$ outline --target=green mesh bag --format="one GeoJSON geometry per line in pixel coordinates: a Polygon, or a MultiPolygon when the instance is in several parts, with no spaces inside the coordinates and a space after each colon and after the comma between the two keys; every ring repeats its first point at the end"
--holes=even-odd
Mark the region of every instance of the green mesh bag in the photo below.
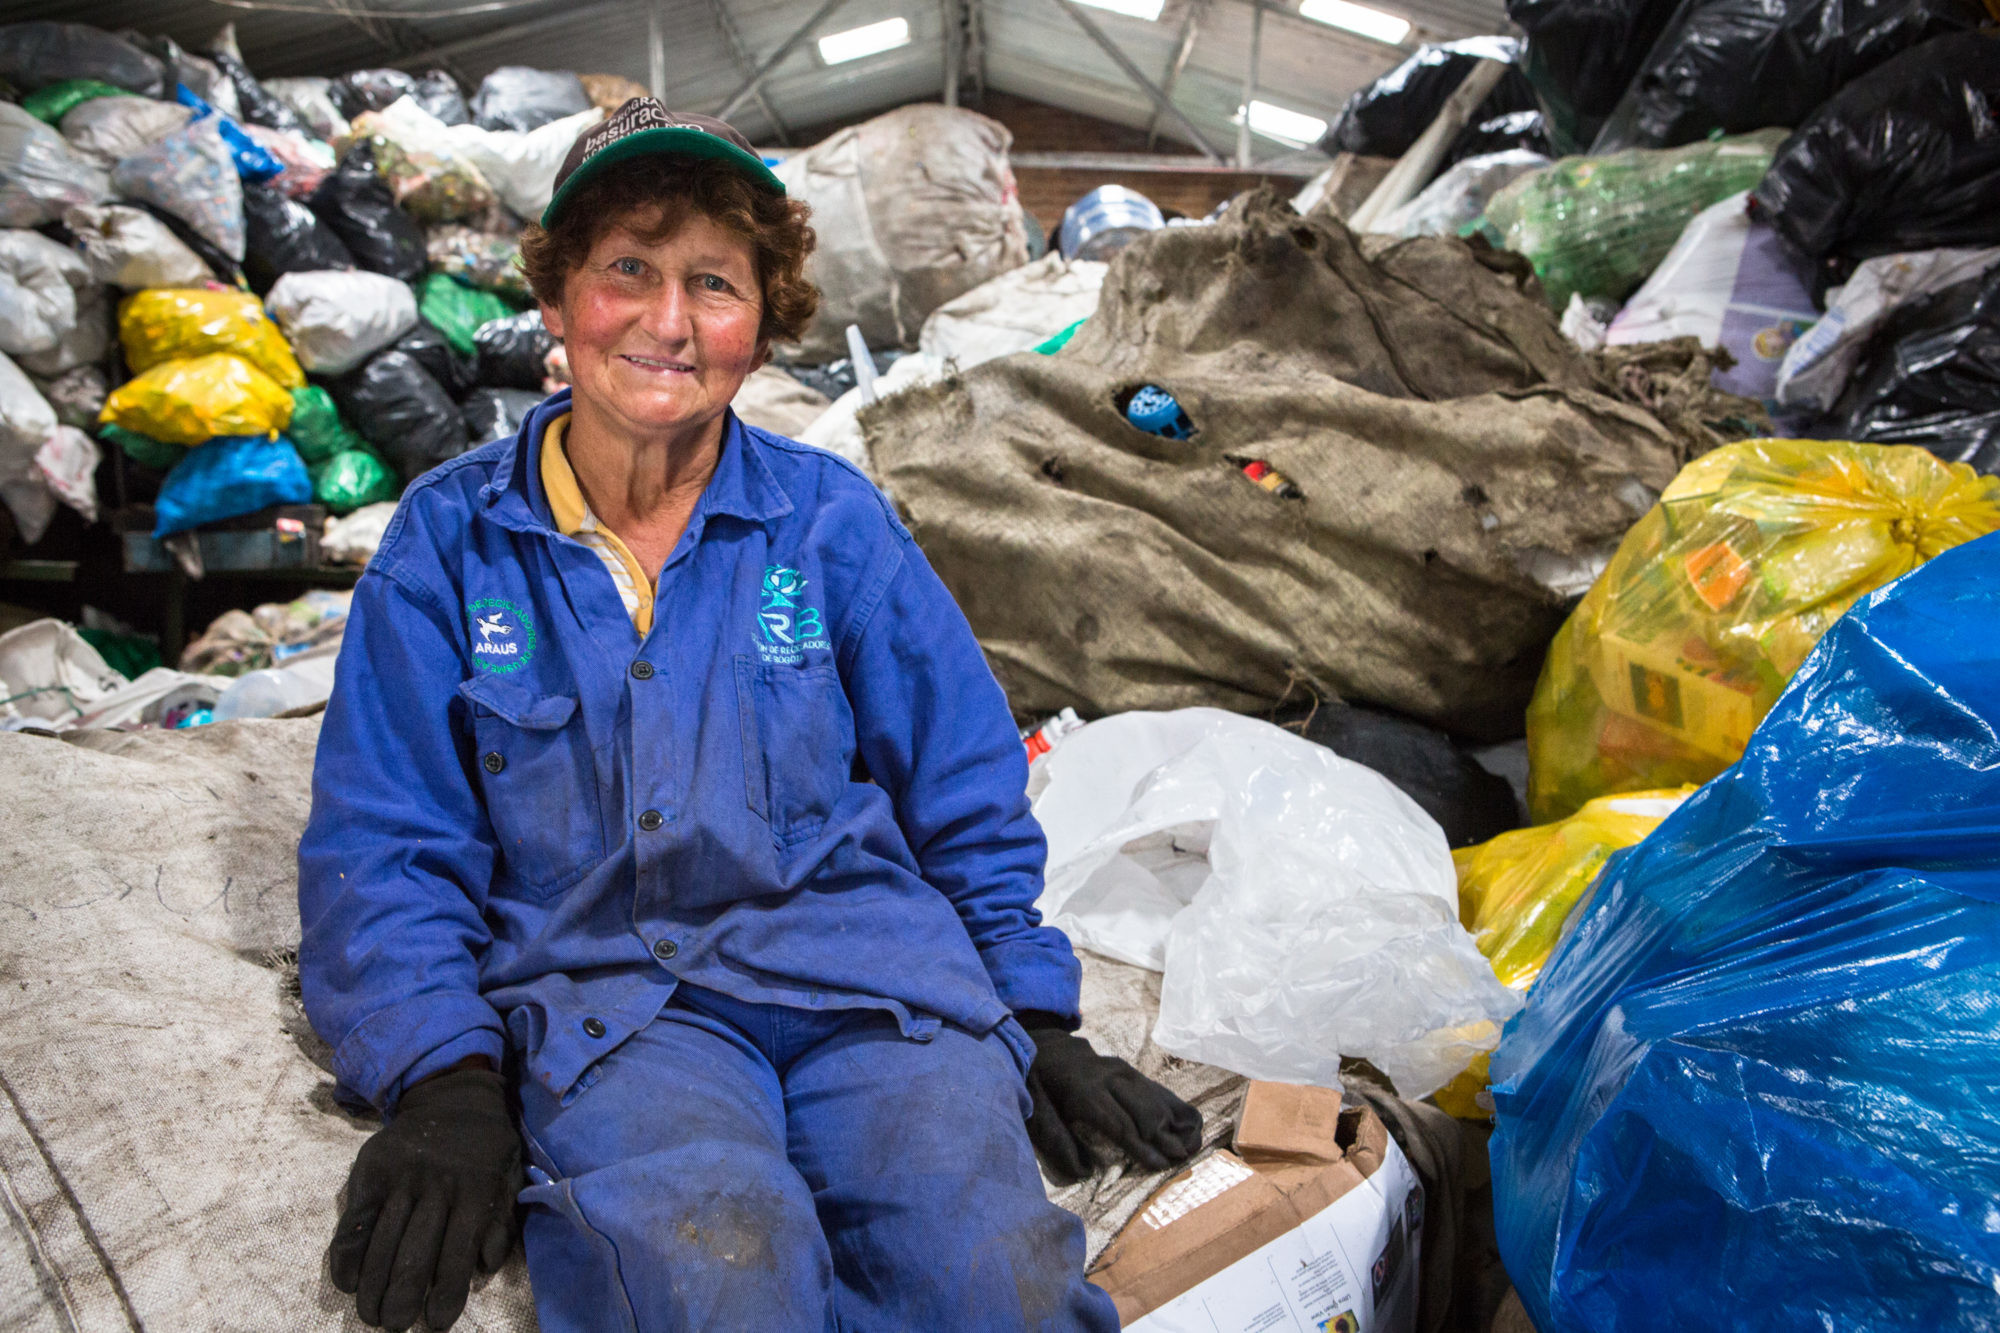
{"type": "Polygon", "coordinates": [[[336,514],[345,514],[368,504],[398,499],[402,484],[394,472],[373,453],[363,449],[345,449],[310,467],[314,499],[336,514]]]}
{"type": "Polygon", "coordinates": [[[28,95],[21,100],[22,109],[48,124],[57,125],[70,110],[81,103],[98,97],[128,95],[125,89],[96,79],[75,78],[48,85],[28,95]]]}
{"type": "Polygon", "coordinates": [[[105,424],[98,427],[96,433],[100,441],[117,446],[135,463],[163,472],[171,469],[188,451],[184,446],[157,440],[145,435],[114,425],[105,424]]]}
{"type": "Polygon", "coordinates": [[[1481,230],[1497,245],[1530,258],[1552,306],[1562,310],[1572,294],[1623,301],[1653,272],[1697,213],[1731,195],[1756,187],[1787,131],[1774,129],[1662,150],[1633,149],[1598,157],[1570,157],[1516,179],[1488,201],[1481,230]]]}
{"type": "Polygon", "coordinates": [[[441,332],[453,348],[463,355],[472,357],[476,350],[474,335],[484,323],[516,313],[516,307],[494,293],[472,288],[444,273],[431,273],[420,288],[419,310],[422,317],[441,332]]]}
{"type": "Polygon", "coordinates": [[[286,432],[303,460],[310,466],[330,459],[342,451],[366,449],[365,440],[344,422],[328,392],[316,385],[308,385],[292,391],[293,413],[286,432]]]}

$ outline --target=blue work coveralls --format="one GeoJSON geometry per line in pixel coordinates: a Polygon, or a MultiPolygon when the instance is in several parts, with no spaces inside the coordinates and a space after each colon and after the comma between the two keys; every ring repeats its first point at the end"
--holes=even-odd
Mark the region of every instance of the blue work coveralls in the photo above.
{"type": "Polygon", "coordinates": [[[1023,1124],[1031,1046],[1011,1011],[1077,1016],[1080,969],[1068,941],[1035,913],[1046,846],[1025,800],[1025,751],[968,624],[880,492],[842,459],[727,419],[718,467],[659,577],[652,629],[641,639],[597,553],[554,529],[537,463],[544,429],[570,406],[566,390],[534,411],[517,436],[470,451],[412,484],[356,590],[317,754],[312,815],[300,848],[303,998],[346,1094],[391,1112],[402,1087],[478,1053],[517,1073],[531,1166],[525,1241],[543,1328],[1116,1329],[1109,1298],[1083,1281],[1081,1225],[1046,1201],[1023,1124]]]}

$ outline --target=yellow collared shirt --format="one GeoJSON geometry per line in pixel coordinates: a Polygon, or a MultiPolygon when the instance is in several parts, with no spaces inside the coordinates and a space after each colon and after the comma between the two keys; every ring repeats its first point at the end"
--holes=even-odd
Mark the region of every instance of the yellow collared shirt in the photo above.
{"type": "Polygon", "coordinates": [[[655,588],[635,556],[618,536],[602,524],[588,506],[566,456],[564,440],[571,415],[566,413],[549,423],[543,439],[539,472],[557,529],[594,551],[612,577],[627,611],[641,636],[649,633],[653,620],[655,588]]]}

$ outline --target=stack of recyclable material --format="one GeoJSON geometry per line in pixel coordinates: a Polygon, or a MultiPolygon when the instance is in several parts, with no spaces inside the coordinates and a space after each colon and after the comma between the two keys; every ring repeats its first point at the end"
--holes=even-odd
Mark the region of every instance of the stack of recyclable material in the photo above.
{"type": "MultiPolygon", "coordinates": [[[[1563,616],[1552,574],[1606,557],[1691,453],[1710,446],[1627,401],[1563,337],[1520,262],[1441,237],[1400,241],[1370,259],[1337,220],[1299,216],[1266,193],[1239,198],[1217,224],[1152,232],[1114,258],[1094,313],[1057,354],[1006,356],[863,408],[859,417],[874,468],[971,622],[1018,714],[1041,717],[1071,705],[1087,715],[1207,704],[1260,712],[1300,691],[1387,707],[1471,739],[1516,736],[1543,648],[1563,616]],[[1149,387],[1172,401],[1187,427],[1153,434],[1125,411],[1149,387]]],[[[1703,417],[1761,416],[1754,405],[1701,386],[1703,417]]]]}
{"type": "Polygon", "coordinates": [[[1782,131],[1767,131],[1674,149],[1624,151],[1604,157],[1569,157],[1512,181],[1487,203],[1483,226],[1494,243],[1529,257],[1553,308],[1563,309],[1572,294],[1623,301],[1652,273],[1696,214],[1727,197],[1759,185],[1783,136],[1782,131]]]}
{"type": "Polygon", "coordinates": [[[1491,1146],[1498,1243],[1528,1313],[1544,1333],[1753,1324],[1765,1329],[1976,1328],[1991,1321],[2000,1246],[1986,1219],[2000,1128],[1990,1077],[1994,994],[2000,983],[2000,891],[1994,831],[2000,810],[1995,625],[2000,622],[1999,537],[1951,550],[1865,600],[1834,626],[1754,733],[1739,763],[1694,795],[1634,849],[1613,858],[1491,1060],[1496,1129],[1491,1146]]]}
{"type": "Polygon", "coordinates": [[[2000,482],[1916,448],[1806,440],[1754,440],[1721,448],[1690,463],[1636,527],[1552,643],[1527,714],[1530,812],[1538,822],[1563,818],[1599,795],[1706,782],[1741,757],[1752,732],[1822,635],[1858,600],[1951,547],[2000,528],[2000,482]]]}
{"type": "Polygon", "coordinates": [[[1427,129],[1452,94],[1481,60],[1495,61],[1509,66],[1500,83],[1484,98],[1441,159],[1446,167],[1466,158],[1515,149],[1547,153],[1549,145],[1531,84],[1519,69],[1522,43],[1513,37],[1485,36],[1423,46],[1372,84],[1352,94],[1319,144],[1321,152],[1401,157],[1427,129]]]}
{"type": "Polygon", "coordinates": [[[855,126],[786,159],[775,171],[793,196],[812,205],[819,242],[806,273],[822,290],[820,314],[801,345],[788,354],[797,361],[822,362],[845,354],[844,329],[857,324],[870,348],[912,348],[925,318],[940,305],[1029,259],[1023,216],[1007,154],[1012,135],[997,123],[966,109],[911,104],[855,126]]]}

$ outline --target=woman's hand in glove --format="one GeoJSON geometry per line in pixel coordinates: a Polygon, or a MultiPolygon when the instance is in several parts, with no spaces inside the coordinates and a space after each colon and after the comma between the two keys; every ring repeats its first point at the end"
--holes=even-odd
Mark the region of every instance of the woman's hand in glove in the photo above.
{"type": "Polygon", "coordinates": [[[491,1273],[505,1260],[514,1239],[516,1197],[524,1185],[521,1138],[509,1111],[501,1075],[489,1069],[458,1067],[413,1085],[404,1092],[392,1121],[362,1145],[348,1180],[348,1201],[330,1249],[332,1279],[338,1290],[355,1295],[358,1313],[366,1324],[398,1331],[408,1329],[422,1312],[432,1330],[445,1330],[463,1311],[475,1265],[491,1273]]]}
{"type": "Polygon", "coordinates": [[[1095,1156],[1076,1131],[1087,1127],[1115,1145],[1142,1168],[1158,1171],[1188,1159],[1200,1146],[1203,1127],[1198,1111],[1121,1059],[1100,1054],[1053,1015],[1025,1012],[1016,1016],[1035,1043],[1036,1055],[1027,1077],[1034,1108],[1027,1125],[1030,1139],[1051,1174],[1065,1183],[1085,1177],[1097,1167],[1095,1156]]]}

